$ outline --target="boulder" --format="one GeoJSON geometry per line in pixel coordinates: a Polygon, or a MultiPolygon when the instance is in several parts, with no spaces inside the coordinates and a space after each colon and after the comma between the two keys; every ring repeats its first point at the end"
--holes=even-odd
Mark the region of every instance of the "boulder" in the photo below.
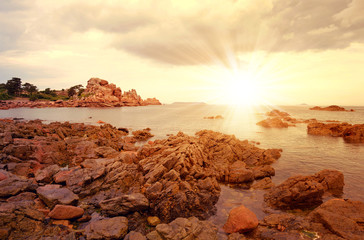
{"type": "Polygon", "coordinates": [[[85,233],[84,234],[86,235],[87,239],[122,239],[126,236],[128,228],[128,219],[124,217],[113,217],[115,218],[111,218],[94,221],[87,225],[85,229],[85,233]]]}
{"type": "Polygon", "coordinates": [[[106,200],[101,201],[100,204],[101,210],[105,213],[110,216],[125,215],[132,212],[138,211],[142,211],[148,208],[149,206],[149,202],[148,200],[143,194],[139,193],[135,193],[133,194],[126,194],[122,196],[106,200]]]}
{"type": "Polygon", "coordinates": [[[149,225],[154,227],[161,223],[160,219],[156,216],[149,216],[147,219],[147,221],[149,225]]]}
{"type": "Polygon", "coordinates": [[[53,209],[49,214],[48,216],[53,219],[63,220],[79,218],[80,217],[84,214],[84,210],[81,208],[73,206],[67,205],[56,205],[53,209]]]}
{"type": "Polygon", "coordinates": [[[69,205],[75,204],[79,201],[79,197],[67,188],[63,187],[62,189],[60,185],[47,185],[42,187],[37,188],[37,193],[38,195],[44,202],[48,207],[53,208],[56,204],[69,205]]]}
{"type": "Polygon", "coordinates": [[[258,225],[258,220],[255,214],[244,206],[245,205],[241,205],[241,206],[234,208],[229,212],[229,216],[223,228],[226,233],[245,232],[251,231],[251,230],[255,229],[258,225]]]}
{"type": "Polygon", "coordinates": [[[335,199],[331,199],[321,205],[312,212],[309,215],[311,221],[316,223],[320,223],[331,232],[342,238],[356,240],[363,239],[364,233],[363,223],[364,221],[364,203],[362,202],[349,200],[335,199]]]}
{"type": "Polygon", "coordinates": [[[356,124],[351,127],[344,130],[342,134],[345,142],[354,143],[364,143],[364,124],[356,124]]]}
{"type": "Polygon", "coordinates": [[[229,183],[239,183],[250,182],[254,180],[254,175],[252,171],[245,168],[246,164],[244,162],[240,161],[237,161],[230,165],[228,180],[229,183]]]}
{"type": "Polygon", "coordinates": [[[336,195],[340,195],[342,192],[344,184],[342,173],[336,170],[327,170],[327,169],[319,172],[314,175],[308,176],[297,176],[291,177],[279,185],[271,189],[264,197],[265,201],[271,206],[276,208],[283,209],[308,208],[317,206],[321,204],[324,193],[336,195]]]}

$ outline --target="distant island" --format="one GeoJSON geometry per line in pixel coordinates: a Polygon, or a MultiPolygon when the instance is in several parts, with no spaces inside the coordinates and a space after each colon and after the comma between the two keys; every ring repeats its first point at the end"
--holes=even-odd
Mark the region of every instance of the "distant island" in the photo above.
{"type": "Polygon", "coordinates": [[[312,110],[327,111],[339,111],[354,112],[354,110],[353,109],[347,110],[345,108],[335,105],[331,105],[327,107],[322,107],[316,106],[309,109],[312,110]]]}
{"type": "Polygon", "coordinates": [[[106,107],[140,106],[153,105],[161,105],[160,101],[155,98],[148,98],[144,100],[138,95],[135,89],[122,92],[120,88],[113,84],[103,79],[97,78],[92,78],[88,80],[86,88],[81,85],[76,85],[66,90],[52,90],[48,88],[43,91],[38,91],[37,87],[29,83],[22,84],[20,78],[14,78],[5,84],[0,84],[0,110],[22,107],[106,107]]]}

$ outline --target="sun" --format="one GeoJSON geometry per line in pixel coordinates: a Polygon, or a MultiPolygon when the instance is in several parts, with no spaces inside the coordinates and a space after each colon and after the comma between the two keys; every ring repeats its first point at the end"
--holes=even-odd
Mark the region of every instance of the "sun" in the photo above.
{"type": "Polygon", "coordinates": [[[259,80],[252,75],[248,73],[239,73],[228,79],[224,81],[223,88],[223,93],[225,100],[226,104],[233,105],[250,106],[259,105],[263,104],[264,95],[263,91],[264,87],[261,85],[259,80]]]}

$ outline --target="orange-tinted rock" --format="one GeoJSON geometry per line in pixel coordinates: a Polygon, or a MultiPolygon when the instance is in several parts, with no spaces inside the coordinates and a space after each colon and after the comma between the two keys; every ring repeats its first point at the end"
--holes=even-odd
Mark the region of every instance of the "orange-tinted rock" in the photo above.
{"type": "Polygon", "coordinates": [[[277,118],[269,118],[261,121],[256,124],[258,125],[267,128],[288,128],[289,125],[285,122],[284,122],[279,118],[275,117],[277,118]]]}
{"type": "Polygon", "coordinates": [[[349,111],[353,112],[354,111],[353,109],[347,110],[345,108],[337,106],[338,105],[331,105],[327,107],[321,107],[317,106],[310,108],[310,110],[314,110],[327,111],[345,111],[349,112],[349,111]]]}
{"type": "Polygon", "coordinates": [[[4,173],[0,172],[0,181],[7,179],[7,177],[4,173]]]}
{"type": "Polygon", "coordinates": [[[341,239],[345,239],[362,240],[364,235],[363,220],[364,222],[364,203],[362,202],[349,200],[337,199],[331,199],[321,205],[309,214],[311,221],[316,223],[320,223],[324,226],[331,232],[337,235],[341,239]]]}
{"type": "Polygon", "coordinates": [[[84,213],[84,210],[81,208],[73,206],[67,205],[56,205],[52,211],[50,212],[48,216],[53,219],[64,220],[77,218],[81,217],[84,213]]]}
{"type": "Polygon", "coordinates": [[[223,227],[224,231],[227,233],[243,232],[247,232],[252,230],[256,228],[258,225],[258,220],[255,214],[244,206],[245,205],[241,205],[240,207],[234,208],[229,212],[229,216],[227,221],[223,227]]]}
{"type": "Polygon", "coordinates": [[[148,128],[146,128],[146,129],[134,131],[131,133],[133,134],[135,139],[139,141],[145,141],[150,138],[154,136],[154,135],[150,133],[150,129],[148,128]]]}
{"type": "Polygon", "coordinates": [[[322,170],[314,175],[308,176],[295,176],[289,178],[279,185],[273,188],[264,196],[264,200],[272,207],[280,209],[287,209],[308,208],[317,206],[322,203],[324,193],[336,195],[341,195],[344,187],[343,174],[336,170],[322,170]]]}
{"type": "Polygon", "coordinates": [[[280,111],[276,109],[275,109],[271,111],[266,113],[267,116],[273,117],[277,117],[281,118],[288,117],[291,115],[285,112],[280,111]]]}
{"type": "Polygon", "coordinates": [[[356,124],[354,125],[346,123],[327,123],[329,124],[321,123],[311,123],[307,125],[307,133],[311,135],[331,136],[336,137],[343,137],[344,141],[351,143],[364,143],[364,124],[356,124]]]}

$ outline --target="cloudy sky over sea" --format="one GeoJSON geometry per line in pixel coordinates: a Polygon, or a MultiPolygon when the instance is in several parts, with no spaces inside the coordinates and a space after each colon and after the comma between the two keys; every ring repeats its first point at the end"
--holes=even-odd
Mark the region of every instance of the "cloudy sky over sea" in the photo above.
{"type": "Polygon", "coordinates": [[[0,0],[0,82],[5,82],[12,77],[21,77],[23,82],[30,82],[42,89],[49,87],[57,89],[66,88],[80,83],[85,86],[90,77],[99,77],[115,83],[123,90],[135,88],[142,97],[156,97],[165,103],[177,101],[203,101],[211,103],[231,103],[235,101],[265,102],[275,104],[295,104],[306,103],[314,105],[338,104],[343,105],[364,105],[362,94],[364,87],[364,0],[237,0],[173,1],[159,0],[149,1],[65,0],[61,1],[47,0],[0,0]],[[239,99],[240,94],[246,96],[239,99]]]}

